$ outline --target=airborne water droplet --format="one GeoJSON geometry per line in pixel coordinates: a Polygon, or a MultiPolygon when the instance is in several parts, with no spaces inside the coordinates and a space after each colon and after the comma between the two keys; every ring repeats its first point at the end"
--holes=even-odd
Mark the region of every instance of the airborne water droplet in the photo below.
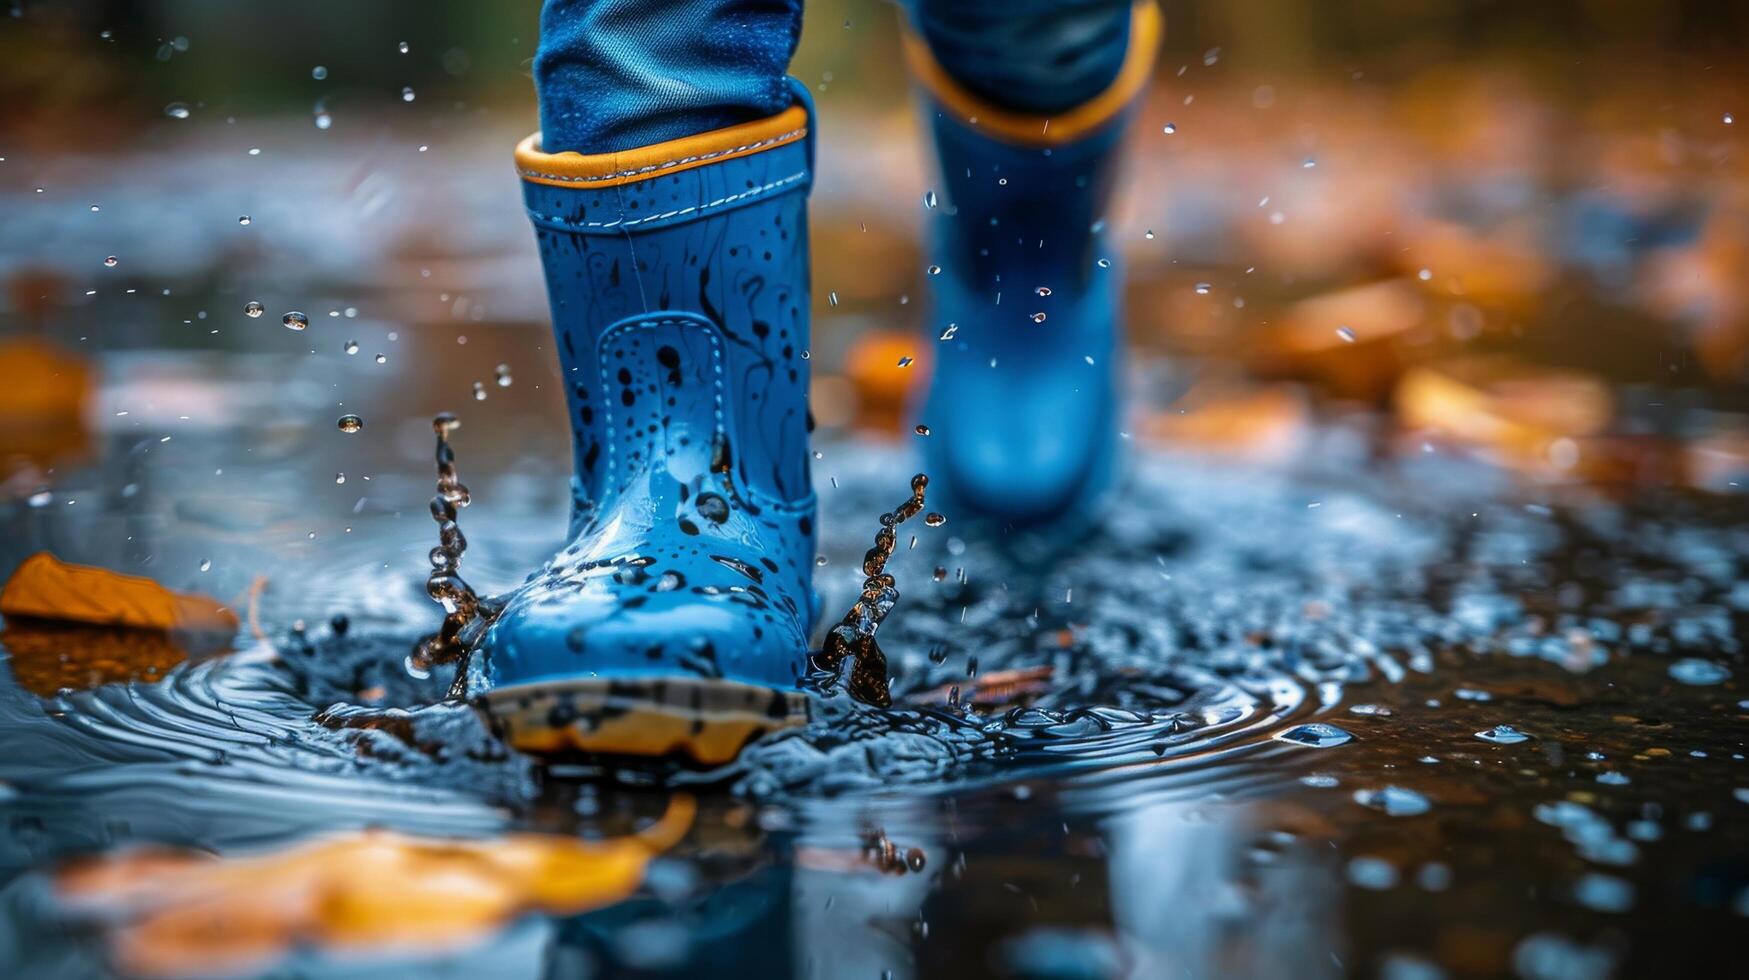
{"type": "Polygon", "coordinates": [[[1040,297],[1047,297],[1052,294],[1052,290],[1046,286],[1040,286],[1035,289],[1035,294],[1040,297]]]}
{"type": "Polygon", "coordinates": [[[289,311],[282,318],[282,323],[287,328],[296,331],[301,331],[307,328],[309,324],[308,318],[304,313],[297,311],[289,311]]]}
{"type": "Polygon", "coordinates": [[[915,426],[914,431],[917,436],[929,436],[931,431],[927,425],[920,423],[915,426]]]}
{"type": "Polygon", "coordinates": [[[204,573],[210,570],[212,563],[210,559],[203,559],[199,562],[198,567],[199,571],[204,573]]]}
{"type": "Polygon", "coordinates": [[[249,215],[241,215],[238,220],[238,224],[242,226],[246,226],[250,225],[252,220],[249,215]]]}
{"type": "Polygon", "coordinates": [[[926,207],[932,209],[937,208],[937,196],[933,189],[925,192],[923,198],[923,202],[926,207]]]}
{"type": "Polygon", "coordinates": [[[244,311],[245,315],[251,318],[258,318],[264,314],[265,308],[263,304],[258,301],[251,300],[245,304],[244,311]]]}
{"type": "Polygon", "coordinates": [[[931,512],[925,515],[924,521],[927,526],[934,527],[939,527],[946,524],[946,517],[938,512],[931,512]]]}
{"type": "Polygon", "coordinates": [[[941,266],[932,264],[927,267],[927,274],[931,276],[938,276],[942,271],[941,266]]]}
{"type": "Polygon", "coordinates": [[[1352,328],[1345,325],[1338,327],[1336,332],[1339,338],[1345,342],[1353,344],[1356,340],[1356,335],[1352,328]]]}
{"type": "Polygon", "coordinates": [[[340,417],[336,423],[341,432],[349,434],[358,433],[363,427],[363,421],[361,417],[355,414],[347,414],[340,417]]]}
{"type": "Polygon", "coordinates": [[[357,342],[349,339],[343,346],[343,351],[348,355],[354,355],[359,351],[359,346],[357,342]]]}
{"type": "Polygon", "coordinates": [[[189,118],[191,114],[190,108],[184,103],[178,102],[174,102],[167,105],[164,111],[166,116],[179,120],[189,118]]]}
{"type": "Polygon", "coordinates": [[[107,267],[114,268],[118,263],[118,256],[110,255],[103,260],[103,264],[107,267]]]}
{"type": "Polygon", "coordinates": [[[1175,123],[1167,122],[1163,128],[1163,132],[1168,135],[1176,134],[1177,130],[1175,123]]]}
{"type": "Polygon", "coordinates": [[[497,386],[506,388],[512,386],[513,380],[508,364],[498,364],[495,370],[495,378],[497,386]]]}
{"type": "Polygon", "coordinates": [[[485,386],[482,382],[476,381],[472,385],[473,396],[476,401],[483,401],[487,399],[488,393],[485,386]]]}
{"type": "Polygon", "coordinates": [[[1031,315],[1032,322],[1039,323],[1045,322],[1047,318],[1047,314],[1043,312],[1037,312],[1031,315]]]}

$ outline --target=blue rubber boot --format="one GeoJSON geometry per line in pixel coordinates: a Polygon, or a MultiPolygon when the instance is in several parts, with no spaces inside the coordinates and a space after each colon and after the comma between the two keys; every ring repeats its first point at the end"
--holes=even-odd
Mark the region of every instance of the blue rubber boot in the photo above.
{"type": "Polygon", "coordinates": [[[760,734],[805,720],[807,708],[796,682],[805,674],[815,605],[811,588],[816,510],[808,466],[809,267],[806,198],[811,178],[810,108],[798,90],[798,105],[773,117],[647,147],[600,155],[544,154],[533,136],[518,148],[517,159],[544,263],[573,432],[575,471],[570,543],[512,596],[482,638],[484,705],[510,744],[534,753],[674,757],[709,766],[727,761],[760,734]]]}
{"type": "Polygon", "coordinates": [[[1121,275],[1118,249],[1102,233],[1126,122],[1151,70],[1160,28],[1158,11],[1150,1],[1133,8],[1128,52],[1115,80],[1105,91],[1071,110],[1045,117],[1016,113],[993,105],[961,87],[935,61],[925,40],[907,35],[907,59],[920,86],[940,165],[941,200],[932,227],[933,314],[927,321],[933,337],[931,386],[918,418],[932,433],[923,443],[935,506],[952,517],[988,521],[1004,527],[1072,527],[1092,518],[1117,479],[1121,397],[1121,275]]]}

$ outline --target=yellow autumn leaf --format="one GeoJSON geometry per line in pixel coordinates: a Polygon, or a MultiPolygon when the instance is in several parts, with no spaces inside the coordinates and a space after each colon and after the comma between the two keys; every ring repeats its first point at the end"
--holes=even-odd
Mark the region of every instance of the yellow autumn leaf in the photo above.
{"type": "Polygon", "coordinates": [[[679,843],[693,824],[697,804],[688,796],[676,795],[659,821],[638,833],[602,841],[530,832],[483,840],[422,837],[371,829],[299,844],[280,851],[241,857],[215,857],[192,851],[137,851],[94,858],[65,868],[56,879],[58,897],[70,909],[109,923],[109,947],[116,966],[131,974],[164,977],[200,976],[260,969],[296,948],[313,947],[335,952],[420,953],[458,948],[476,942],[523,914],[573,915],[626,899],[641,885],[649,860],[679,843]]]}
{"type": "Polygon", "coordinates": [[[203,632],[234,631],[238,625],[238,615],[214,598],[193,594],[177,593],[149,579],[93,567],[64,563],[45,551],[25,559],[0,591],[0,614],[9,617],[149,629],[203,632]]]}

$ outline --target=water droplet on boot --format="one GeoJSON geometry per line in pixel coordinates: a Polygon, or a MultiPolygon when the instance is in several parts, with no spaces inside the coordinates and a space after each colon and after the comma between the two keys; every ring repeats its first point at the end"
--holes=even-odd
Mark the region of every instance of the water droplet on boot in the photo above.
{"type": "Polygon", "coordinates": [[[355,414],[347,414],[340,417],[337,422],[338,429],[344,433],[351,434],[359,432],[363,427],[363,421],[361,417],[355,414]]]}
{"type": "Polygon", "coordinates": [[[308,318],[304,313],[297,311],[289,311],[282,318],[282,323],[287,328],[296,331],[301,331],[307,328],[309,324],[308,318]]]}

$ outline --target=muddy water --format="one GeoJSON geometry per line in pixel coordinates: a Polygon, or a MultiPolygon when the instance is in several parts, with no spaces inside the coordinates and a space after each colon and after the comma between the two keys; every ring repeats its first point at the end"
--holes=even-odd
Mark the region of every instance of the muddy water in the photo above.
{"type": "MultiPolygon", "coordinates": [[[[727,770],[682,776],[678,788],[645,771],[543,770],[503,748],[467,707],[446,703],[447,668],[408,671],[408,656],[441,616],[425,595],[429,469],[379,474],[352,532],[321,552],[263,567],[273,578],[235,652],[69,687],[67,663],[138,663],[111,633],[7,629],[0,681],[1,973],[81,976],[129,966],[126,921],[57,899],[56,873],[69,859],[164,844],[232,857],[268,854],[364,828],[491,841],[523,830],[604,841],[649,825],[682,790],[701,807],[687,839],[652,862],[634,895],[576,915],[528,911],[456,944],[302,934],[247,961],[245,972],[334,976],[454,971],[456,975],[565,976],[589,973],[868,976],[1438,975],[1596,976],[1707,965],[1749,911],[1749,800],[1739,642],[1749,610],[1749,523],[1734,502],[1665,496],[1630,501],[1512,486],[1482,468],[1440,458],[1363,463],[1330,432],[1326,468],[1293,471],[1144,456],[1110,517],[1077,541],[959,537],[961,523],[896,525],[889,573],[904,595],[880,627],[894,707],[881,711],[839,692],[822,698],[812,724],[759,743],[727,770]]],[[[188,475],[145,463],[132,472],[90,476],[82,511],[15,506],[5,517],[17,556],[45,542],[139,537],[138,553],[161,563],[287,533],[295,519],[240,528],[217,507],[165,527],[188,475]]],[[[878,515],[905,493],[906,460],[890,447],[827,445],[820,465],[827,609],[849,609],[865,588],[863,556],[878,515]]],[[[499,588],[538,560],[560,522],[552,512],[501,507],[475,476],[468,559],[480,581],[499,588]]],[[[252,475],[237,448],[217,442],[191,451],[252,475]]],[[[201,961],[198,931],[180,973],[238,969],[201,961]]],[[[217,594],[248,582],[236,569],[207,587],[217,594]]],[[[467,428],[452,437],[468,469],[467,428]]]]}

